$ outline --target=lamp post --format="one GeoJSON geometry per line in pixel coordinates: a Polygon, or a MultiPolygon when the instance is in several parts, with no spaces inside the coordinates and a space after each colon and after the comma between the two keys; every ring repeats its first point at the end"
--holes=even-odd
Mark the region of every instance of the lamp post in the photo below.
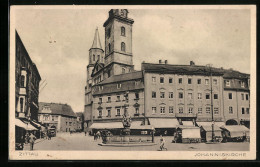
{"type": "Polygon", "coordinates": [[[211,114],[212,126],[211,124],[212,128],[212,142],[214,142],[215,141],[214,136],[215,138],[214,129],[214,120],[213,105],[213,97],[212,82],[212,65],[210,64],[206,65],[209,67],[210,73],[210,85],[211,99],[211,114]]]}

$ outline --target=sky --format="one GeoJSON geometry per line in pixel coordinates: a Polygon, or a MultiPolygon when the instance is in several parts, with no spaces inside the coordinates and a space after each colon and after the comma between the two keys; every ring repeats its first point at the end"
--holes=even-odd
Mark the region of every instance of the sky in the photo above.
{"type": "MultiPolygon", "coordinates": [[[[190,61],[194,61],[196,65],[202,65],[211,64],[215,67],[232,68],[241,72],[250,73],[250,10],[246,9],[129,9],[128,17],[134,19],[133,30],[133,62],[135,66],[135,70],[140,70],[142,62],[157,63],[159,59],[164,60],[168,60],[168,64],[179,64],[188,65],[190,61]]],[[[108,17],[108,13],[109,9],[84,9],[75,7],[72,9],[41,9],[39,8],[15,9],[14,13],[15,17],[15,27],[21,38],[32,60],[37,66],[42,79],[48,84],[40,91],[39,98],[40,102],[66,103],[70,105],[75,112],[84,112],[84,93],[86,82],[86,67],[88,63],[89,50],[93,42],[95,30],[98,26],[102,46],[104,50],[104,37],[105,37],[103,24],[108,17]]]]}

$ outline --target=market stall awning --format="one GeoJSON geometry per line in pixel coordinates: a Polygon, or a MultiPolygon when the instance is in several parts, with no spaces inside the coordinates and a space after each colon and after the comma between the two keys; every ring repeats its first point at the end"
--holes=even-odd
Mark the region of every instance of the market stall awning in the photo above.
{"type": "Polygon", "coordinates": [[[93,123],[90,127],[90,129],[116,129],[123,128],[123,126],[122,122],[106,122],[102,123],[93,123]]]}
{"type": "Polygon", "coordinates": [[[214,126],[215,125],[219,127],[221,127],[225,126],[225,123],[223,122],[214,122],[214,126]]]}
{"type": "Polygon", "coordinates": [[[39,130],[33,126],[28,122],[29,123],[25,123],[19,119],[16,118],[15,121],[15,125],[21,128],[24,128],[26,130],[39,130]]]}
{"type": "Polygon", "coordinates": [[[193,122],[191,121],[182,121],[184,127],[185,126],[194,126],[193,122]]]}
{"type": "Polygon", "coordinates": [[[224,128],[225,129],[229,131],[230,133],[230,137],[241,137],[247,135],[245,136],[250,136],[250,130],[246,127],[243,125],[225,125],[224,128]]]}
{"type": "Polygon", "coordinates": [[[149,118],[150,124],[151,125],[155,128],[177,128],[175,127],[179,125],[179,123],[176,118],[169,119],[165,118],[149,118]]]}
{"type": "Polygon", "coordinates": [[[143,130],[147,129],[145,130],[152,129],[153,129],[153,126],[151,125],[141,125],[142,123],[142,121],[133,121],[131,124],[130,129],[145,129],[143,130]]]}
{"type": "Polygon", "coordinates": [[[196,127],[198,128],[183,128],[182,131],[182,138],[201,138],[200,129],[201,128],[196,127]]]}
{"type": "MultiPolygon", "coordinates": [[[[212,131],[212,122],[197,122],[198,126],[203,127],[204,130],[207,131],[212,131]]],[[[221,131],[221,129],[219,128],[220,127],[215,124],[214,125],[214,131],[221,131]]]]}

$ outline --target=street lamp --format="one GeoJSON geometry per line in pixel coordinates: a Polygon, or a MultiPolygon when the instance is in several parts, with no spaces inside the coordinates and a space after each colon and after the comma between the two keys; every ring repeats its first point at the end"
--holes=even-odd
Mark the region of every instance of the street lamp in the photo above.
{"type": "Polygon", "coordinates": [[[212,86],[212,64],[208,64],[207,67],[209,67],[210,73],[210,83],[211,89],[210,87],[211,97],[211,114],[212,118],[211,116],[212,120],[212,126],[211,124],[212,128],[212,142],[214,142],[215,141],[214,136],[215,138],[214,129],[214,121],[213,106],[213,95],[212,91],[213,93],[212,86]]]}

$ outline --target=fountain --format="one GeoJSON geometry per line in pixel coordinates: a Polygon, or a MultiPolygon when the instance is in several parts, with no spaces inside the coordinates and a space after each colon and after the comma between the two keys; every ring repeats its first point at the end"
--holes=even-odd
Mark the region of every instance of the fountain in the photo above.
{"type": "Polygon", "coordinates": [[[104,146],[118,146],[122,147],[141,146],[147,146],[156,145],[154,142],[154,129],[150,126],[146,126],[140,127],[140,130],[145,130],[150,132],[149,135],[131,135],[131,126],[132,120],[130,116],[129,117],[128,108],[129,107],[128,96],[129,92],[127,91],[124,95],[124,102],[125,100],[124,108],[124,112],[122,120],[123,128],[120,132],[120,135],[114,135],[108,130],[102,131],[101,133],[102,139],[102,143],[99,143],[99,145],[104,146]]]}

